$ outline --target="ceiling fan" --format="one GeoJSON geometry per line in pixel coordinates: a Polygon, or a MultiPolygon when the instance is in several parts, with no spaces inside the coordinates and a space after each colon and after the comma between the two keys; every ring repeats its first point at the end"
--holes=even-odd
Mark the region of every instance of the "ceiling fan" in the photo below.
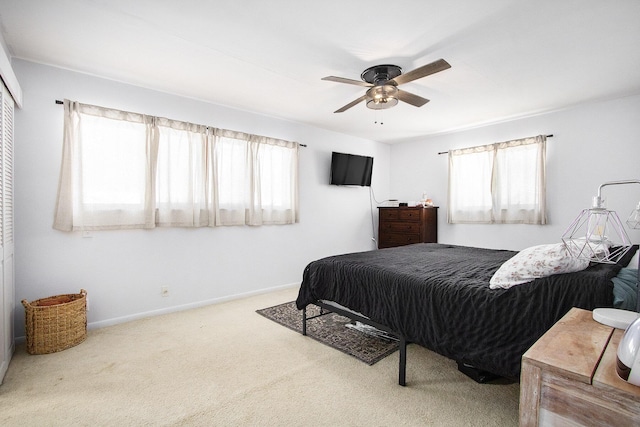
{"type": "Polygon", "coordinates": [[[426,104],[429,100],[408,92],[398,89],[399,85],[410,82],[447,69],[452,66],[444,59],[440,59],[406,73],[402,75],[402,68],[396,65],[376,65],[365,70],[361,75],[362,81],[332,76],[321,78],[324,80],[369,87],[365,94],[334,112],[341,113],[365,100],[368,108],[379,110],[390,108],[398,104],[399,100],[418,107],[426,104]]]}

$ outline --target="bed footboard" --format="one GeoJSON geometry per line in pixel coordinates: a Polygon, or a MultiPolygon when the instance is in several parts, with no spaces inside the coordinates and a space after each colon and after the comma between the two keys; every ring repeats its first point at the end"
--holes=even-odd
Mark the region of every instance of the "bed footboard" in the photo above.
{"type": "Polygon", "coordinates": [[[390,334],[398,339],[399,349],[399,363],[398,384],[402,386],[406,386],[406,354],[408,342],[404,337],[386,326],[375,322],[368,318],[357,314],[351,311],[342,309],[333,305],[327,304],[321,301],[317,301],[313,304],[320,307],[320,314],[309,317],[307,315],[307,306],[302,311],[303,318],[302,327],[302,334],[306,336],[307,334],[307,330],[306,326],[307,321],[330,313],[335,313],[376,328],[390,334]]]}

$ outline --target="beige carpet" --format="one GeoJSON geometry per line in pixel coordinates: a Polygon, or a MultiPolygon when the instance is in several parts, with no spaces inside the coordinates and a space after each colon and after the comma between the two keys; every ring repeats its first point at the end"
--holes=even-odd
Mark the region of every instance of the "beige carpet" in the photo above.
{"type": "Polygon", "coordinates": [[[23,345],[18,346],[0,391],[0,426],[175,426],[245,426],[316,425],[339,426],[518,426],[519,384],[478,384],[457,371],[455,363],[416,345],[408,346],[407,387],[397,386],[397,353],[371,366],[258,315],[255,310],[295,299],[296,288],[267,294],[90,331],[86,341],[68,350],[48,355],[27,355],[23,345]]]}

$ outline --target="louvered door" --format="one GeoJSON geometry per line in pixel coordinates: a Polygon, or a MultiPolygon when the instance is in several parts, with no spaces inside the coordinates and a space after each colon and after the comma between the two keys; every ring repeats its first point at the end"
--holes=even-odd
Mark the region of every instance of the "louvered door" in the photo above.
{"type": "Polygon", "coordinates": [[[14,276],[14,245],[13,220],[14,216],[13,203],[13,134],[14,102],[7,89],[2,85],[0,116],[0,291],[0,358],[0,383],[2,382],[14,350],[14,323],[15,299],[14,276]]]}

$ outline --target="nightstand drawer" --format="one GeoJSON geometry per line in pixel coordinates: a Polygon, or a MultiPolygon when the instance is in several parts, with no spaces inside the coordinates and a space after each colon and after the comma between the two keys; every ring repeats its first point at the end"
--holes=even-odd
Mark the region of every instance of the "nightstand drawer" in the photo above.
{"type": "Polygon", "coordinates": [[[593,320],[591,311],[573,308],[530,348],[523,354],[522,361],[520,396],[520,427],[558,425],[638,426],[640,418],[640,388],[620,379],[616,373],[616,353],[623,331],[600,324],[593,320]]]}

